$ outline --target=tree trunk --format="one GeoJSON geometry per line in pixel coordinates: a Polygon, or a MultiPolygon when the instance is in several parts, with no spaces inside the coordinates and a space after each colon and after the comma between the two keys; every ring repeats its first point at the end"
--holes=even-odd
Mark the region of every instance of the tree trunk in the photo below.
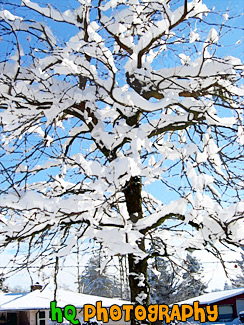
{"type": "MultiPolygon", "coordinates": [[[[149,302],[149,287],[147,279],[147,259],[142,259],[138,256],[133,254],[129,254],[128,258],[129,266],[129,281],[131,296],[131,301],[135,303],[135,305],[143,305],[147,309],[149,302]]],[[[126,188],[124,190],[125,198],[128,212],[131,220],[134,225],[137,221],[143,217],[142,206],[142,201],[141,192],[142,188],[141,181],[140,177],[136,176],[135,177],[131,177],[130,181],[126,184],[126,188]]],[[[145,253],[145,242],[143,237],[138,243],[138,247],[145,253]]],[[[131,324],[134,325],[139,323],[132,314],[131,320],[131,324]]]]}

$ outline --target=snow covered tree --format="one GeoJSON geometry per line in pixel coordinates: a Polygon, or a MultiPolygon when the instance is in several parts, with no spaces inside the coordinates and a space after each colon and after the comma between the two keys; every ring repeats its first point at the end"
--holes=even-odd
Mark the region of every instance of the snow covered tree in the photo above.
{"type": "Polygon", "coordinates": [[[236,249],[244,244],[243,233],[244,204],[243,197],[243,149],[244,139],[242,106],[244,91],[241,82],[243,67],[241,60],[223,52],[221,35],[229,32],[228,14],[211,16],[212,12],[201,0],[127,0],[72,0],[73,8],[40,7],[40,1],[22,0],[22,7],[5,5],[0,12],[1,35],[0,81],[0,119],[1,133],[0,172],[1,192],[0,203],[1,215],[0,232],[2,249],[16,251],[10,264],[18,268],[34,265],[55,267],[55,275],[61,261],[75,249],[77,240],[93,239],[106,250],[108,261],[114,256],[127,256],[128,270],[132,301],[146,306],[149,302],[149,287],[147,279],[148,260],[158,255],[176,261],[185,259],[188,251],[205,250],[223,260],[222,252],[227,248],[236,249]]]}
{"type": "Polygon", "coordinates": [[[109,275],[106,270],[106,267],[101,274],[100,270],[101,268],[100,262],[98,256],[95,255],[90,258],[88,263],[81,275],[81,279],[80,283],[81,285],[82,293],[88,294],[97,295],[105,297],[116,297],[117,294],[118,296],[118,291],[114,293],[114,288],[116,288],[115,284],[113,280],[109,275]]]}
{"type": "Polygon", "coordinates": [[[207,285],[203,282],[203,278],[202,276],[203,272],[203,268],[200,262],[201,261],[198,261],[196,257],[194,257],[189,254],[187,254],[186,258],[183,262],[181,274],[183,274],[181,276],[183,280],[180,285],[174,296],[174,302],[182,301],[191,298],[196,297],[202,294],[203,294],[207,287],[207,285]]]}
{"type": "Polygon", "coordinates": [[[156,257],[153,267],[149,269],[149,274],[148,278],[151,290],[150,291],[150,297],[151,303],[158,304],[170,304],[179,302],[189,298],[195,297],[203,294],[207,286],[203,283],[201,277],[203,269],[200,262],[194,257],[189,254],[187,254],[186,260],[183,261],[183,265],[175,265],[166,259],[156,257]]]}
{"type": "Polygon", "coordinates": [[[225,290],[229,290],[233,289],[233,285],[229,283],[226,281],[225,280],[224,289],[225,290]]]}

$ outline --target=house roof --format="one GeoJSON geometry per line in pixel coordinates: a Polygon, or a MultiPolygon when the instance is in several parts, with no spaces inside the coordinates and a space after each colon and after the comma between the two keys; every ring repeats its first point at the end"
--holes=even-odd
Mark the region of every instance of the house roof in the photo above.
{"type": "MultiPolygon", "coordinates": [[[[15,310],[31,310],[50,309],[50,302],[54,300],[54,291],[48,287],[41,291],[37,290],[27,293],[0,293],[0,311],[15,310]]],[[[77,293],[61,289],[57,289],[57,306],[62,308],[68,305],[72,305],[78,308],[82,308],[85,304],[89,304],[96,305],[96,301],[102,301],[102,307],[108,307],[114,304],[121,306],[123,304],[127,304],[130,302],[116,299],[107,298],[96,296],[77,293]]]]}
{"type": "Polygon", "coordinates": [[[196,297],[182,301],[178,302],[179,305],[186,304],[192,305],[194,303],[192,302],[198,301],[201,305],[217,303],[218,302],[244,293],[244,288],[239,288],[237,289],[227,290],[223,291],[213,292],[209,293],[196,297]]]}

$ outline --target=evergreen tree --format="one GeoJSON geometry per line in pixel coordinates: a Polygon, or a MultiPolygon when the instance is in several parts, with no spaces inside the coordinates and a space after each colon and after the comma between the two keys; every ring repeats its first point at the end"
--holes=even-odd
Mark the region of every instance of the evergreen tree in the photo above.
{"type": "Polygon", "coordinates": [[[120,296],[120,292],[118,282],[118,280],[110,275],[109,274],[106,267],[101,271],[101,262],[100,258],[97,253],[91,257],[86,267],[81,276],[80,285],[82,293],[86,294],[97,295],[110,298],[120,296]]]}
{"type": "Polygon", "coordinates": [[[150,293],[150,297],[151,303],[163,303],[167,304],[171,301],[171,297],[173,293],[175,290],[177,284],[175,280],[174,273],[171,269],[170,267],[170,263],[164,259],[158,258],[155,261],[155,265],[151,270],[149,267],[148,278],[151,290],[150,293]]]}
{"type": "Polygon", "coordinates": [[[181,301],[190,298],[197,296],[203,293],[207,286],[201,281],[200,276],[202,271],[202,267],[200,262],[194,257],[188,254],[185,261],[184,260],[184,265],[176,265],[168,260],[157,258],[153,269],[149,271],[149,281],[151,288],[150,297],[152,303],[165,304],[169,304],[181,301]]]}
{"type": "Polygon", "coordinates": [[[225,290],[229,290],[233,289],[233,285],[226,281],[225,280],[224,289],[225,290]]]}

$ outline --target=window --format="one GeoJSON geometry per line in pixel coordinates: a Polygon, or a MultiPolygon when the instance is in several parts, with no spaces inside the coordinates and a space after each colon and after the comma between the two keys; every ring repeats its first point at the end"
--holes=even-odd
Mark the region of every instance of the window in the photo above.
{"type": "Polygon", "coordinates": [[[37,324],[42,325],[46,325],[46,320],[45,311],[40,311],[38,314],[39,323],[37,324]]]}
{"type": "Polygon", "coordinates": [[[237,299],[236,302],[237,314],[238,316],[240,312],[243,311],[244,311],[244,299],[237,299]]]}
{"type": "Polygon", "coordinates": [[[233,312],[233,306],[231,305],[222,305],[218,306],[219,315],[218,320],[223,321],[232,321],[234,317],[233,312]]]}

